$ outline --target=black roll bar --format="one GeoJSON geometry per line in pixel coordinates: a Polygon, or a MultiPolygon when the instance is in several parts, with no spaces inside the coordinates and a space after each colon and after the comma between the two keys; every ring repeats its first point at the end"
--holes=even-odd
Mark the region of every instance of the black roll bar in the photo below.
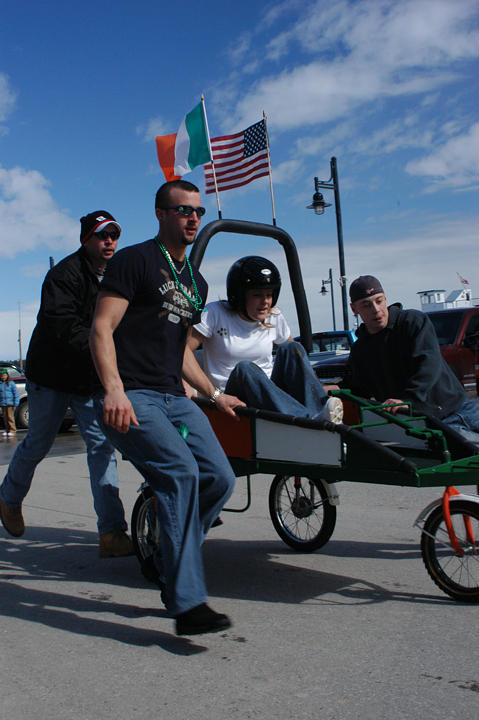
{"type": "Polygon", "coordinates": [[[235,233],[275,238],[285,251],[290,280],[296,306],[301,342],[308,353],[312,351],[311,321],[305,293],[299,259],[296,247],[292,238],[286,231],[276,226],[256,222],[227,219],[220,219],[208,223],[199,233],[192,247],[189,258],[192,264],[199,268],[209,241],[212,236],[220,232],[235,233]]]}

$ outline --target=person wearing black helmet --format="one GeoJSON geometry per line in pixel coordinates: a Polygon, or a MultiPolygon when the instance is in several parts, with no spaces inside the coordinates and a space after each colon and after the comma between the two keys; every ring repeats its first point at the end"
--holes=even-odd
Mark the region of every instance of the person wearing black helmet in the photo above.
{"type": "Polygon", "coordinates": [[[204,371],[218,391],[236,396],[250,406],[302,417],[319,418],[337,423],[342,421],[342,402],[337,398],[328,398],[309,363],[304,348],[299,343],[292,341],[290,329],[284,316],[276,305],[281,287],[281,278],[278,269],[270,260],[257,256],[247,256],[236,261],[229,270],[227,277],[227,301],[209,303],[198,324],[191,328],[188,343],[193,351],[202,343],[204,371]],[[279,346],[275,357],[273,357],[273,345],[279,346]]]}

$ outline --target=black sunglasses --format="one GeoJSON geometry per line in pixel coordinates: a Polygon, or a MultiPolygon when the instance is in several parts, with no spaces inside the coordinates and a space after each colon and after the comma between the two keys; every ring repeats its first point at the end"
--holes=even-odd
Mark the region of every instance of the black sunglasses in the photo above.
{"type": "Polygon", "coordinates": [[[103,240],[107,240],[109,238],[114,241],[119,239],[120,235],[121,234],[117,231],[108,231],[104,230],[93,234],[95,234],[103,240]]]}
{"type": "Polygon", "coordinates": [[[206,211],[204,207],[195,207],[188,205],[177,205],[179,206],[174,206],[163,208],[166,210],[174,210],[180,214],[187,217],[191,215],[195,211],[198,217],[202,217],[206,211]]]}

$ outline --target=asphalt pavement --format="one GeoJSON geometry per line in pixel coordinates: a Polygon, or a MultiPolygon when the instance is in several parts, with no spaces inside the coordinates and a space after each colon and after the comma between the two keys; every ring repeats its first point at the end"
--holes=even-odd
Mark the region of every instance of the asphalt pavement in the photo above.
{"type": "MultiPolygon", "coordinates": [[[[134,720],[138,718],[229,720],[256,718],[264,720],[407,720],[423,718],[477,720],[479,703],[478,608],[450,600],[431,582],[421,560],[418,531],[412,525],[419,512],[439,491],[344,483],[338,486],[341,500],[335,532],[326,546],[313,554],[299,554],[287,548],[276,535],[268,514],[267,494],[271,478],[262,475],[253,478],[252,507],[245,513],[222,513],[224,524],[212,530],[204,548],[211,607],[230,615],[235,626],[221,634],[176,638],[172,619],[166,618],[158,590],[142,578],[136,558],[98,559],[96,527],[84,450],[79,434],[74,430],[59,436],[51,453],[39,466],[23,508],[27,529],[23,538],[13,539],[0,527],[0,718],[7,720],[134,720]]],[[[129,518],[141,479],[129,463],[119,460],[121,494],[129,518]]],[[[0,441],[0,471],[3,475],[19,437],[0,441]]],[[[245,499],[244,481],[239,479],[231,504],[240,507],[245,499]]]]}

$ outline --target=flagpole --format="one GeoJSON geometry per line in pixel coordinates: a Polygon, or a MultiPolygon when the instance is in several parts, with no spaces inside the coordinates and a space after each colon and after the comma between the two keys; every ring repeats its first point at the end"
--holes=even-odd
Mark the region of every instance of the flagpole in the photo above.
{"type": "Polygon", "coordinates": [[[269,139],[267,130],[266,115],[263,109],[263,118],[265,126],[266,143],[267,149],[268,166],[269,170],[270,188],[271,199],[272,205],[273,225],[276,226],[276,222],[275,209],[273,188],[270,156],[269,139]]]}
{"type": "Polygon", "coordinates": [[[218,189],[213,155],[212,149],[211,147],[210,136],[207,118],[204,98],[204,94],[202,94],[201,99],[207,135],[209,149],[210,153],[212,170],[215,188],[216,197],[217,201],[218,214],[218,218],[222,220],[222,213],[221,209],[218,189]]]}

